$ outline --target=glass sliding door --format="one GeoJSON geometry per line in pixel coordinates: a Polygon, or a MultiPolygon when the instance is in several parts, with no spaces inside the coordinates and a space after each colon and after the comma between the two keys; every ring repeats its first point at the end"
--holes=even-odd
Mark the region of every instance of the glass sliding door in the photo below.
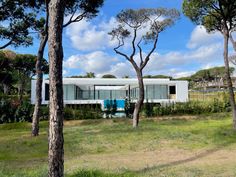
{"type": "Polygon", "coordinates": [[[64,100],[75,100],[76,98],[76,86],[74,85],[63,85],[63,96],[64,100]]]}
{"type": "Polygon", "coordinates": [[[145,90],[145,99],[168,99],[168,86],[166,85],[146,85],[145,90]]]}

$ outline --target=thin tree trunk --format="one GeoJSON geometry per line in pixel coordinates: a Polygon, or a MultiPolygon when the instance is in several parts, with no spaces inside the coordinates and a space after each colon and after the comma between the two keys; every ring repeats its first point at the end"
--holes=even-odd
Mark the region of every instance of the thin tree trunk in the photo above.
{"type": "Polygon", "coordinates": [[[64,177],[64,150],[63,146],[64,142],[63,133],[63,98],[62,75],[62,64],[63,58],[62,35],[62,30],[64,13],[65,7],[65,0],[51,0],[49,6],[49,28],[48,35],[49,55],[49,79],[50,101],[50,109],[49,132],[49,148],[48,152],[49,164],[49,168],[48,177],[64,177]]]}
{"type": "Polygon", "coordinates": [[[22,104],[23,100],[23,86],[24,84],[22,82],[21,80],[18,86],[18,93],[20,105],[22,104]]]}
{"type": "Polygon", "coordinates": [[[9,85],[4,83],[3,84],[3,88],[4,94],[8,95],[9,93],[9,85]]]}
{"type": "Polygon", "coordinates": [[[48,37],[46,33],[45,37],[44,35],[41,35],[41,39],[39,48],[37,57],[36,66],[37,79],[36,80],[36,101],[35,103],[33,116],[32,123],[32,136],[38,136],[39,134],[39,124],[40,114],[40,110],[42,99],[42,85],[43,75],[41,67],[42,67],[42,63],[44,51],[44,49],[46,45],[48,37]]]}
{"type": "Polygon", "coordinates": [[[232,44],[235,51],[236,51],[236,43],[233,38],[232,34],[230,34],[229,38],[230,36],[230,40],[232,44]]]}
{"type": "Polygon", "coordinates": [[[225,32],[224,33],[224,57],[225,69],[226,77],[229,93],[230,101],[232,110],[233,118],[233,127],[236,131],[236,108],[234,93],[233,89],[232,82],[230,74],[230,70],[228,58],[228,50],[229,36],[229,32],[227,31],[225,32]]]}
{"type": "Polygon", "coordinates": [[[144,86],[143,82],[142,71],[138,70],[136,70],[138,80],[139,88],[139,97],[135,105],[135,108],[133,114],[133,128],[137,128],[139,123],[139,115],[141,108],[143,104],[144,98],[144,86]]]}

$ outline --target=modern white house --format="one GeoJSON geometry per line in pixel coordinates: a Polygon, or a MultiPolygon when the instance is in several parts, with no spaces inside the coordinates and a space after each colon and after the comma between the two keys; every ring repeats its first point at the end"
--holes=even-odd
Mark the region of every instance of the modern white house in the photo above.
{"type": "MultiPolygon", "coordinates": [[[[118,109],[124,108],[125,99],[129,99],[132,104],[136,102],[139,94],[138,81],[137,79],[122,79],[94,78],[64,78],[63,81],[64,100],[64,104],[74,105],[75,104],[100,104],[103,110],[106,106],[106,102],[109,100],[117,100],[118,109]]],[[[145,100],[144,102],[148,101],[150,103],[161,103],[178,102],[186,102],[188,99],[188,81],[182,81],[166,79],[144,79],[145,93],[145,100]]],[[[49,100],[49,80],[43,80],[42,95],[42,104],[48,104],[49,100]]],[[[32,80],[31,87],[31,103],[34,104],[35,102],[35,94],[36,80],[32,80]]]]}

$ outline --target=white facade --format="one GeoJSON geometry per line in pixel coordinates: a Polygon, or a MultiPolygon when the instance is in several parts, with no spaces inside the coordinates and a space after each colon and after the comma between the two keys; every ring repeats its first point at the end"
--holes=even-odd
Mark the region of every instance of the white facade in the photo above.
{"type": "MultiPolygon", "coordinates": [[[[138,79],[123,79],[83,78],[63,78],[64,104],[99,104],[103,105],[104,100],[119,100],[130,99],[131,102],[135,102],[138,97],[138,79]]],[[[145,103],[148,99],[148,102],[156,103],[175,102],[186,102],[188,99],[188,81],[181,81],[165,79],[144,79],[145,95],[145,103]]],[[[48,87],[49,89],[49,80],[43,80],[42,93],[42,104],[48,104],[49,95],[48,87]]],[[[35,102],[35,96],[36,80],[32,80],[31,87],[31,103],[34,104],[35,102]]]]}

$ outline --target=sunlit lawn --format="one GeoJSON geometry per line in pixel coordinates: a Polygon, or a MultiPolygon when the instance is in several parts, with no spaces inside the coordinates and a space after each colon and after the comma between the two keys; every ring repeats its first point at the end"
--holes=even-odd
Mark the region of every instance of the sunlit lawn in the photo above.
{"type": "MultiPolygon", "coordinates": [[[[232,129],[230,114],[225,113],[217,114],[195,116],[180,116],[146,119],[141,120],[139,129],[133,129],[131,123],[131,119],[110,119],[75,121],[66,121],[64,129],[65,147],[65,176],[97,177],[117,177],[121,176],[125,177],[142,176],[184,176],[188,177],[197,176],[226,176],[224,177],[236,176],[236,133],[232,129]]],[[[0,125],[0,176],[17,176],[21,177],[26,176],[47,176],[47,130],[48,122],[41,122],[40,136],[35,138],[30,136],[31,123],[21,123],[0,125]]]]}

